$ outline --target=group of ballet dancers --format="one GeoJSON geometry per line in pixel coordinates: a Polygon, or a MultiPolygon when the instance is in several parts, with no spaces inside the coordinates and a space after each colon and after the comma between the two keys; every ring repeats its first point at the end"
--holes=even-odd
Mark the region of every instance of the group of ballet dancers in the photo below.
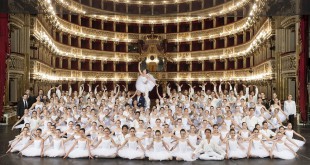
{"type": "MultiPolygon", "coordinates": [[[[297,152],[305,143],[306,139],[293,130],[292,124],[287,122],[288,114],[283,109],[280,101],[274,95],[271,106],[264,104],[264,93],[258,93],[257,86],[245,86],[245,93],[242,89],[238,94],[236,88],[232,89],[231,84],[225,84],[230,88],[222,91],[222,82],[217,91],[217,84],[213,83],[214,87],[213,91],[204,89],[206,84],[201,85],[201,91],[195,91],[191,85],[189,90],[182,90],[182,85],[177,84],[177,90],[171,90],[170,86],[167,86],[167,94],[160,95],[157,88],[158,98],[152,108],[138,106],[138,102],[135,98],[138,92],[133,95],[125,89],[120,92],[121,86],[117,85],[114,90],[108,91],[104,88],[98,92],[90,89],[88,93],[82,89],[78,92],[60,91],[60,86],[51,89],[48,93],[48,101],[42,102],[41,97],[37,96],[37,100],[30,108],[25,110],[23,116],[14,125],[11,129],[22,129],[21,133],[16,138],[9,142],[9,152],[17,152],[24,156],[58,157],[69,158],[112,158],[119,157],[127,159],[171,160],[175,158],[176,160],[193,161],[198,159],[205,160],[215,160],[249,158],[255,157],[260,158],[269,158],[292,159],[297,157],[297,152]],[[292,137],[297,136],[303,140],[298,140],[292,137]],[[250,87],[254,88],[250,93],[250,87]],[[287,123],[284,127],[283,123],[287,123]]],[[[289,103],[293,102],[289,96],[289,103]]]]}

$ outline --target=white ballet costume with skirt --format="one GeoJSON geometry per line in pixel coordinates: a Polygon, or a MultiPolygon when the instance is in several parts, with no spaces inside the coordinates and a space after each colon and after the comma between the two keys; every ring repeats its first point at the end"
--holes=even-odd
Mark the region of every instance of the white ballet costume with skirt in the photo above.
{"type": "Polygon", "coordinates": [[[153,139],[153,138],[146,137],[141,141],[144,148],[146,148],[152,143],[153,139]]]}
{"type": "Polygon", "coordinates": [[[30,123],[31,119],[31,118],[29,115],[28,117],[24,117],[23,121],[25,122],[22,124],[20,124],[14,127],[16,129],[23,129],[26,123],[30,123]]]}
{"type": "Polygon", "coordinates": [[[294,144],[289,141],[287,136],[283,136],[281,140],[285,142],[286,142],[286,144],[290,146],[293,150],[295,152],[297,152],[299,150],[299,146],[294,145],[294,144]]]}
{"type": "Polygon", "coordinates": [[[172,142],[171,144],[172,140],[172,138],[170,137],[163,137],[163,140],[166,144],[168,149],[170,150],[172,146],[172,142]]]}
{"type": "Polygon", "coordinates": [[[210,141],[215,143],[224,150],[226,150],[226,144],[221,142],[221,137],[220,136],[222,135],[212,135],[211,139],[212,140],[210,141]]]}
{"type": "Polygon", "coordinates": [[[102,140],[98,147],[94,149],[91,151],[92,155],[96,156],[97,157],[103,157],[103,158],[107,157],[111,157],[117,154],[117,148],[112,146],[112,144],[111,139],[103,139],[102,137],[102,140]]]}
{"type": "Polygon", "coordinates": [[[33,143],[34,144],[32,144],[22,151],[21,153],[23,156],[32,157],[41,156],[41,145],[42,141],[41,139],[37,140],[35,139],[33,143]]]}
{"type": "Polygon", "coordinates": [[[285,159],[289,160],[287,159],[293,159],[295,158],[295,154],[291,151],[289,149],[287,146],[285,146],[284,142],[278,142],[277,141],[276,146],[273,152],[272,153],[275,158],[285,159]]]}
{"type": "Polygon", "coordinates": [[[118,151],[118,155],[122,158],[131,159],[129,160],[133,159],[144,158],[144,154],[143,150],[138,147],[138,145],[137,141],[128,141],[128,146],[126,148],[122,148],[122,149],[118,151]]]}
{"type": "Polygon", "coordinates": [[[193,152],[187,148],[190,146],[188,146],[187,141],[179,141],[179,143],[177,147],[178,148],[174,148],[176,149],[172,151],[172,156],[178,158],[180,158],[185,161],[192,161],[196,160],[192,158],[192,154],[193,152]]]}
{"type": "Polygon", "coordinates": [[[142,131],[138,131],[137,130],[136,135],[140,140],[144,135],[146,133],[144,131],[140,132],[142,131]]]}
{"type": "Polygon", "coordinates": [[[143,93],[147,92],[152,91],[152,90],[155,86],[157,84],[153,83],[157,80],[150,74],[147,75],[153,80],[148,80],[147,77],[143,76],[140,75],[137,80],[136,83],[136,89],[142,93],[143,93]]]}
{"type": "MultiPolygon", "coordinates": [[[[197,143],[198,139],[197,141],[197,135],[191,136],[193,135],[189,135],[188,138],[189,141],[191,145],[195,148],[197,147],[197,143]]],[[[190,147],[188,148],[191,150],[192,150],[190,147]]]]}
{"type": "Polygon", "coordinates": [[[250,152],[251,156],[256,157],[264,158],[269,156],[269,152],[265,149],[261,143],[261,141],[259,140],[254,140],[253,138],[252,142],[253,142],[251,147],[251,151],[250,152]]]}
{"type": "Polygon", "coordinates": [[[13,149],[9,152],[17,152],[21,150],[21,148],[22,150],[24,146],[25,148],[25,145],[29,142],[30,138],[30,136],[25,136],[27,137],[22,137],[22,139],[18,142],[16,143],[12,142],[15,144],[11,144],[15,146],[11,148],[13,149]]]}
{"type": "Polygon", "coordinates": [[[45,156],[50,157],[61,157],[65,155],[65,151],[63,147],[62,146],[62,139],[54,139],[53,142],[52,146],[45,151],[44,154],[45,156]]]}
{"type": "MultiPolygon", "coordinates": [[[[249,132],[247,131],[241,131],[241,137],[246,139],[247,138],[249,137],[249,132]]],[[[249,141],[242,141],[241,145],[247,150],[249,146],[249,141]]]]}
{"type": "Polygon", "coordinates": [[[162,141],[158,142],[153,141],[155,142],[153,144],[153,148],[150,152],[149,150],[147,157],[148,156],[150,160],[157,160],[161,161],[164,160],[168,160],[172,158],[171,154],[167,151],[163,145],[163,142],[162,141]]]}
{"type": "Polygon", "coordinates": [[[242,150],[239,146],[237,142],[237,140],[230,140],[232,139],[228,140],[229,147],[228,158],[245,158],[247,156],[245,152],[245,151],[242,150]]]}
{"type": "Polygon", "coordinates": [[[84,141],[78,140],[76,145],[73,149],[68,155],[69,158],[82,158],[89,157],[89,152],[87,146],[87,141],[84,141]]]}
{"type": "Polygon", "coordinates": [[[306,143],[304,141],[298,140],[293,138],[293,134],[294,134],[293,130],[285,130],[285,134],[287,137],[288,138],[295,142],[299,147],[301,147],[306,143]]]}

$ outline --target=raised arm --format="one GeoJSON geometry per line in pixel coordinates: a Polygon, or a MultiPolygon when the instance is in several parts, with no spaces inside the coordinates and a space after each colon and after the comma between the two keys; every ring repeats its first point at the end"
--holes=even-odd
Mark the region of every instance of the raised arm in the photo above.
{"type": "Polygon", "coordinates": [[[127,92],[128,91],[125,85],[121,85],[124,87],[124,91],[127,92]]]}
{"type": "Polygon", "coordinates": [[[156,91],[159,98],[159,99],[163,99],[162,98],[159,93],[158,89],[159,85],[157,83],[156,85],[156,91]]]}
{"type": "Polygon", "coordinates": [[[68,96],[71,96],[72,94],[72,87],[69,83],[69,87],[68,96]]]}
{"type": "Polygon", "coordinates": [[[215,82],[211,83],[214,85],[214,90],[215,94],[217,97],[218,99],[219,97],[219,96],[217,92],[216,83],[215,82]]]}
{"type": "Polygon", "coordinates": [[[171,93],[170,89],[171,91],[170,84],[168,82],[166,89],[167,87],[167,94],[170,98],[171,97],[171,93]]]}
{"type": "Polygon", "coordinates": [[[50,88],[50,89],[47,93],[48,100],[49,99],[51,99],[51,90],[55,88],[54,87],[50,88]]]}
{"type": "Polygon", "coordinates": [[[60,88],[62,85],[58,85],[60,86],[56,87],[56,94],[60,100],[61,97],[61,93],[60,88]]]}
{"type": "Polygon", "coordinates": [[[141,71],[141,65],[140,67],[141,63],[140,61],[138,65],[138,70],[141,76],[143,73],[141,71]]]}
{"type": "Polygon", "coordinates": [[[84,84],[81,84],[79,90],[79,96],[77,97],[81,97],[83,93],[84,89],[84,84]]]}
{"type": "Polygon", "coordinates": [[[97,88],[100,86],[98,85],[97,85],[94,90],[94,94],[96,95],[98,93],[97,88]]]}
{"type": "Polygon", "coordinates": [[[235,83],[234,88],[235,97],[236,96],[238,96],[237,88],[238,84],[235,83]]]}

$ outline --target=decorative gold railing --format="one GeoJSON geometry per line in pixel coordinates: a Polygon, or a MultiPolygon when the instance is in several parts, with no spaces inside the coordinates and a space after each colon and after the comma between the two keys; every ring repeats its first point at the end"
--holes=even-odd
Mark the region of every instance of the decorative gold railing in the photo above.
{"type": "MultiPolygon", "coordinates": [[[[156,72],[152,73],[156,79],[160,80],[183,81],[244,81],[248,81],[265,80],[272,79],[274,76],[273,65],[274,67],[274,60],[270,60],[261,64],[250,69],[246,69],[223,71],[212,71],[190,72],[156,72]]],[[[53,69],[49,66],[45,64],[38,61],[33,60],[31,63],[31,78],[35,79],[47,81],[135,81],[138,75],[138,72],[113,72],[91,71],[81,71],[62,69],[53,69]]]]}

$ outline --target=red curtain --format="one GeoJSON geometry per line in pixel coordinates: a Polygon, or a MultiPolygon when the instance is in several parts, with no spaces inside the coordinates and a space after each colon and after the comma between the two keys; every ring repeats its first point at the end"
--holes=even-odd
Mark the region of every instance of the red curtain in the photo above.
{"type": "Polygon", "coordinates": [[[307,104],[308,100],[307,91],[307,68],[308,50],[308,25],[308,16],[303,16],[301,17],[300,28],[300,33],[302,46],[300,54],[299,63],[298,77],[299,81],[299,104],[302,122],[303,120],[304,124],[307,120],[307,104]]]}
{"type": "Polygon", "coordinates": [[[0,17],[0,58],[0,120],[2,119],[4,98],[5,92],[6,73],[6,59],[7,55],[10,51],[9,46],[8,27],[8,14],[2,14],[1,12],[0,17]]]}

